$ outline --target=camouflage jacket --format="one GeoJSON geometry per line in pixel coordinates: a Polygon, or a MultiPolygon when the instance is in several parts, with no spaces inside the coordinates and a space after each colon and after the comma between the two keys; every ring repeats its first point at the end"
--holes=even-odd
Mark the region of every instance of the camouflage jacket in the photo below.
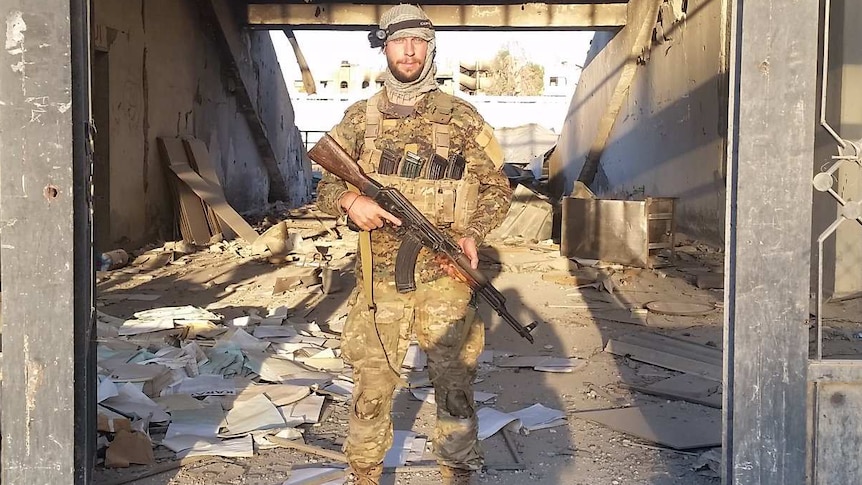
{"type": "MultiPolygon", "coordinates": [[[[485,123],[474,107],[459,98],[451,96],[453,105],[451,118],[449,122],[450,150],[461,154],[467,161],[464,176],[479,182],[479,201],[466,229],[460,234],[450,227],[440,227],[456,241],[462,236],[473,236],[479,245],[489,232],[501,224],[510,206],[512,192],[507,177],[499,170],[477,140],[485,123]]],[[[407,143],[418,144],[420,156],[427,157],[434,153],[431,141],[432,124],[425,115],[434,108],[436,96],[450,96],[439,91],[432,92],[424,96],[409,115],[399,114],[389,102],[384,92],[379,98],[378,109],[383,117],[380,132],[373,142],[378,149],[388,148],[401,152],[407,143]]],[[[353,158],[358,160],[362,154],[365,137],[366,101],[359,101],[348,108],[341,122],[333,128],[333,135],[353,158]]],[[[387,228],[371,232],[374,279],[381,278],[385,281],[394,279],[395,258],[400,242],[387,228]]],[[[326,171],[318,185],[317,207],[330,215],[344,215],[338,201],[347,190],[346,183],[326,171]]],[[[422,282],[432,281],[445,275],[429,250],[423,249],[419,255],[416,266],[416,280],[422,282]]],[[[361,264],[357,258],[357,278],[361,277],[361,264]]]]}

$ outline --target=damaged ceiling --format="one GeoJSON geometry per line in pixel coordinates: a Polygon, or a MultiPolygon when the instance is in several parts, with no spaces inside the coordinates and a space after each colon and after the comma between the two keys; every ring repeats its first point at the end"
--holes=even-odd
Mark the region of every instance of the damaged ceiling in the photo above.
{"type": "MultiPolygon", "coordinates": [[[[468,4],[436,1],[424,2],[421,5],[439,30],[478,30],[502,28],[508,30],[594,30],[615,29],[625,25],[628,3],[621,1],[581,1],[526,3],[503,0],[490,1],[475,1],[468,4]]],[[[399,1],[372,2],[306,2],[299,0],[268,1],[246,2],[245,9],[247,25],[252,28],[271,29],[289,28],[300,29],[327,29],[362,30],[376,24],[382,12],[399,1]]]]}

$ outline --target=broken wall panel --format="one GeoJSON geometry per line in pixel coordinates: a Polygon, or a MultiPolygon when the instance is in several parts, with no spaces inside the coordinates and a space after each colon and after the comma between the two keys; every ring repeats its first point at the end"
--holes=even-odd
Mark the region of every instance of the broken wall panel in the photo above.
{"type": "MultiPolygon", "coordinates": [[[[166,173],[159,159],[156,137],[186,135],[202,140],[206,145],[228,201],[240,212],[255,209],[267,204],[270,182],[248,121],[238,114],[241,109],[233,86],[224,72],[221,49],[211,36],[212,27],[203,21],[198,2],[191,0],[94,0],[94,26],[108,70],[107,82],[94,85],[94,91],[107,92],[110,99],[109,128],[98,132],[109,136],[110,194],[110,243],[133,246],[161,237],[172,237],[173,214],[166,173]]],[[[283,119],[285,123],[267,133],[279,145],[286,183],[299,200],[308,200],[310,177],[300,175],[305,172],[301,141],[294,125],[289,99],[272,96],[273,83],[280,72],[268,32],[253,32],[244,37],[251,54],[244,60],[260,72],[260,94],[279,100],[266,107],[265,117],[283,119]]]]}

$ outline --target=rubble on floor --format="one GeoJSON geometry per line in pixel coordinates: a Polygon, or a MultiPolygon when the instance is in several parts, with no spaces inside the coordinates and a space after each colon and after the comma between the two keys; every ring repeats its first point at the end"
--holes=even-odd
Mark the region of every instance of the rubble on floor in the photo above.
{"type": "MultiPolygon", "coordinates": [[[[353,385],[351,367],[341,359],[341,334],[350,302],[356,235],[329,217],[306,208],[259,219],[255,231],[274,238],[261,247],[241,240],[218,241],[201,248],[177,241],[141,251],[129,267],[98,274],[99,470],[112,483],[195,463],[202,477],[218,462],[199,461],[211,457],[250,460],[273,450],[288,449],[314,457],[303,464],[284,465],[268,483],[297,483],[324,478],[338,482],[344,474],[343,444],[353,385]],[[135,474],[112,473],[105,468],[133,466],[135,474]]],[[[488,473],[537,473],[536,454],[542,440],[583,431],[584,422],[624,432],[649,450],[649,443],[682,450],[715,446],[716,407],[720,407],[721,351],[713,331],[699,337],[689,334],[701,324],[714,326],[721,321],[720,291],[697,287],[694,266],[702,255],[713,265],[721,256],[690,245],[677,245],[675,261],[664,257],[651,269],[559,256],[559,246],[547,240],[526,244],[510,239],[493,241],[481,250],[481,267],[496,281],[513,280],[500,290],[508,296],[523,284],[538,290],[516,292],[513,299],[522,314],[544,321],[544,334],[532,348],[505,334],[497,316],[479,308],[489,332],[488,347],[481,357],[475,396],[483,441],[506,451],[487,460],[488,473]],[[529,392],[512,399],[512,380],[569,383],[570,390],[560,395],[529,392]],[[588,332],[600,331],[601,343],[591,348],[553,336],[574,331],[588,332]]],[[[412,428],[396,428],[396,443],[384,463],[392,472],[434,472],[429,426],[434,414],[412,428]]],[[[435,393],[427,376],[427,358],[414,342],[401,370],[408,386],[397,391],[395,398],[433,409],[435,393]]],[[[590,451],[576,443],[547,456],[564,457],[590,451]]],[[[703,464],[687,473],[709,471],[708,459],[703,464]]],[[[227,464],[219,476],[235,474],[227,464]]]]}

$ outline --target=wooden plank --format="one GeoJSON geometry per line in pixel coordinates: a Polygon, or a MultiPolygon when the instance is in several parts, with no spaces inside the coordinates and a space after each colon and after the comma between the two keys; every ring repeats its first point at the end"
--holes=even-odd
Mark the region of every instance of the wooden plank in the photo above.
{"type": "MultiPolygon", "coordinates": [[[[505,5],[501,3],[497,5],[456,4],[438,5],[423,3],[422,7],[437,30],[453,30],[465,27],[482,28],[544,29],[551,28],[570,30],[592,30],[618,28],[627,23],[627,6],[626,2],[594,4],[544,3],[536,2],[505,5]]],[[[344,2],[316,3],[260,3],[247,5],[248,26],[263,28],[291,27],[295,29],[321,27],[345,27],[364,30],[377,25],[381,10],[378,4],[356,4],[344,2]]]]}
{"type": "Polygon", "coordinates": [[[819,2],[787,2],[776,0],[761,0],[754,2],[731,2],[731,34],[727,144],[727,201],[725,273],[729,277],[725,292],[724,334],[725,364],[723,474],[727,483],[756,483],[760,485],[801,485],[806,483],[807,427],[807,372],[811,247],[812,195],[812,166],[816,126],[819,2]],[[765,186],[751,181],[769,181],[765,186]]]}
{"type": "MultiPolygon", "coordinates": [[[[208,244],[212,236],[206,217],[205,208],[201,199],[190,189],[177,181],[178,209],[181,215],[181,219],[185,220],[191,238],[188,242],[199,245],[208,244]]],[[[170,168],[180,165],[188,166],[188,159],[182,141],[176,138],[166,138],[158,137],[157,142],[164,164],[170,168]]]]}
{"type": "Polygon", "coordinates": [[[91,154],[87,152],[90,120],[88,2],[72,0],[11,0],[3,2],[6,48],[0,53],[5,67],[0,74],[4,102],[0,103],[0,219],[2,226],[0,277],[2,281],[2,374],[0,398],[2,441],[0,484],[92,484],[96,435],[95,353],[91,208],[91,154]]]}
{"type": "Polygon", "coordinates": [[[615,355],[628,357],[634,360],[678,371],[696,375],[718,382],[722,382],[722,368],[712,364],[662,351],[626,342],[610,339],[606,345],[605,351],[615,355]]]}
{"type": "MultiPolygon", "coordinates": [[[[183,141],[190,164],[203,179],[219,189],[219,193],[223,198],[225,196],[222,185],[209,155],[206,144],[201,140],[184,136],[183,141]]],[[[228,232],[223,221],[220,220],[211,207],[207,206],[207,213],[213,235],[222,232],[226,240],[235,236],[232,231],[228,232]]]]}
{"type": "MultiPolygon", "coordinates": [[[[225,200],[220,188],[209,183],[194,171],[188,163],[177,161],[182,159],[180,155],[174,155],[177,149],[183,149],[180,139],[158,138],[160,148],[170,153],[170,170],[174,172],[180,180],[192,190],[196,196],[213,208],[221,219],[238,234],[249,243],[253,243],[258,237],[257,233],[225,200]]],[[[182,157],[186,156],[183,150],[182,157]]]]}
{"type": "Polygon", "coordinates": [[[258,236],[257,232],[221,197],[217,196],[217,189],[210,185],[205,181],[186,164],[173,164],[170,168],[179,178],[193,190],[195,194],[212,207],[221,219],[239,235],[249,243],[254,243],[258,236]]]}

